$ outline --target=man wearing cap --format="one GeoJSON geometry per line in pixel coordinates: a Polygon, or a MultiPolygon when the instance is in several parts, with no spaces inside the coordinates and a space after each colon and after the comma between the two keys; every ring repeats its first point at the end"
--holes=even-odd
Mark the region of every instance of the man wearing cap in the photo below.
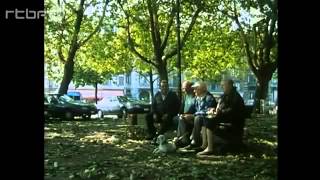
{"type": "Polygon", "coordinates": [[[195,116],[194,121],[194,125],[192,133],[192,140],[190,144],[185,148],[189,150],[192,149],[198,149],[201,145],[201,128],[203,124],[207,111],[211,108],[212,108],[216,107],[217,103],[213,95],[209,92],[208,92],[206,83],[202,82],[196,82],[193,86],[196,97],[195,103],[195,107],[196,111],[194,115],[195,116]]]}
{"type": "Polygon", "coordinates": [[[185,81],[182,85],[182,92],[184,93],[182,99],[182,104],[180,110],[180,114],[174,118],[175,122],[178,122],[177,135],[177,137],[175,143],[177,147],[182,147],[186,146],[190,143],[190,139],[189,138],[192,132],[193,126],[194,114],[196,110],[194,105],[195,103],[195,96],[194,91],[192,87],[193,83],[189,81],[185,81]]]}
{"type": "Polygon", "coordinates": [[[156,134],[156,129],[154,125],[154,121],[160,123],[160,129],[158,133],[159,134],[163,134],[170,129],[173,129],[173,117],[174,117],[178,114],[180,106],[180,102],[178,97],[176,93],[172,91],[169,90],[169,86],[167,81],[166,80],[162,80],[160,84],[160,91],[155,94],[152,104],[152,110],[146,117],[146,121],[148,133],[148,136],[145,138],[148,140],[155,138],[156,134]]]}
{"type": "Polygon", "coordinates": [[[205,119],[202,127],[203,131],[203,140],[202,147],[203,151],[198,153],[197,155],[208,155],[213,154],[213,150],[220,144],[225,145],[238,145],[242,144],[242,139],[245,120],[245,107],[244,102],[241,96],[233,85],[233,81],[229,79],[230,80],[223,80],[221,84],[223,89],[224,93],[221,97],[217,107],[209,110],[208,114],[213,116],[205,119]]]}

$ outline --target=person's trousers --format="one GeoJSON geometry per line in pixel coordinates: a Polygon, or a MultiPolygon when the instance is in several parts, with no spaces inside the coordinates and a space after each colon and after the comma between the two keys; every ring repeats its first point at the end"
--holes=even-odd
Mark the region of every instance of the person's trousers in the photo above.
{"type": "Polygon", "coordinates": [[[153,136],[156,135],[156,129],[154,125],[155,121],[156,122],[160,123],[160,129],[158,133],[161,134],[163,134],[169,130],[173,127],[173,117],[169,116],[168,117],[166,120],[162,120],[162,116],[160,115],[156,116],[159,118],[155,119],[157,120],[153,119],[153,115],[154,114],[150,113],[146,115],[146,120],[147,130],[149,134],[153,136]]]}
{"type": "Polygon", "coordinates": [[[188,142],[189,140],[189,138],[192,132],[193,124],[189,122],[187,122],[184,118],[177,116],[175,116],[174,119],[175,122],[178,122],[177,132],[177,136],[178,138],[182,137],[181,140],[183,142],[188,142]]]}
{"type": "Polygon", "coordinates": [[[204,126],[212,131],[214,135],[219,137],[225,140],[225,142],[235,143],[239,143],[242,142],[243,130],[243,126],[239,125],[237,125],[241,127],[235,128],[230,124],[230,125],[221,125],[218,123],[216,122],[231,122],[231,118],[235,118],[234,117],[230,117],[229,116],[225,117],[216,118],[208,119],[204,119],[203,123],[203,127],[204,126]]]}
{"type": "Polygon", "coordinates": [[[204,116],[196,116],[194,120],[194,125],[192,133],[192,144],[198,145],[200,146],[202,142],[201,130],[204,122],[205,118],[204,116]]]}

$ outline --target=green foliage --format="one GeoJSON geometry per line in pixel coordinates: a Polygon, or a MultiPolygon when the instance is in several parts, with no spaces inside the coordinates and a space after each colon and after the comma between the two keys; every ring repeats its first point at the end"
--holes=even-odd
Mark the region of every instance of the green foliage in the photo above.
{"type": "MultiPolygon", "coordinates": [[[[91,39],[79,49],[74,60],[75,64],[74,69],[73,82],[78,86],[87,84],[92,85],[96,83],[102,83],[114,74],[126,72],[130,70],[132,66],[132,62],[130,60],[131,56],[128,51],[124,46],[122,39],[118,37],[114,30],[114,19],[111,12],[106,19],[102,22],[101,28],[97,34],[93,35],[91,39]]],[[[70,44],[73,34],[73,28],[76,15],[74,11],[77,6],[77,1],[60,2],[60,6],[55,0],[46,0],[46,10],[47,10],[45,22],[45,59],[46,69],[49,79],[55,80],[57,82],[62,80],[64,64],[68,55],[70,44]]],[[[87,38],[89,34],[93,32],[97,25],[102,13],[102,6],[104,1],[100,0],[101,1],[86,1],[85,3],[84,14],[78,38],[80,42],[87,38]]],[[[112,4],[108,10],[114,11],[112,4]]]]}
{"type": "MultiPolygon", "coordinates": [[[[246,69],[247,69],[243,51],[241,47],[241,42],[238,34],[230,30],[231,29],[230,25],[225,24],[226,20],[219,23],[219,22],[214,21],[215,24],[209,23],[202,23],[194,27],[193,35],[188,42],[185,51],[183,52],[184,58],[184,68],[190,73],[187,73],[187,77],[196,79],[209,80],[219,80],[222,74],[226,73],[232,70],[240,71],[246,69]]],[[[209,18],[205,16],[201,16],[200,21],[203,22],[209,18]]]]}
{"type": "Polygon", "coordinates": [[[115,74],[125,73],[131,70],[132,65],[131,56],[128,51],[124,46],[122,42],[116,35],[111,32],[106,33],[101,33],[91,39],[87,45],[83,47],[81,53],[78,53],[75,68],[75,72],[74,76],[73,81],[77,86],[89,85],[93,85],[96,83],[100,84],[111,78],[115,74]]]}
{"type": "MultiPolygon", "coordinates": [[[[200,5],[193,1],[181,1],[181,39],[185,35],[193,15],[197,8],[201,6],[202,10],[185,44],[182,54],[183,71],[188,78],[219,81],[222,74],[231,73],[240,79],[250,66],[248,65],[247,54],[244,47],[244,42],[239,27],[232,16],[236,14],[249,43],[249,49],[253,57],[261,55],[260,50],[265,44],[265,31],[269,19],[277,19],[277,12],[272,0],[246,1],[241,0],[233,1],[229,0],[217,1],[210,1],[206,0],[200,5]]],[[[151,67],[157,73],[159,63],[164,63],[169,72],[176,69],[176,55],[164,60],[166,56],[173,51],[177,44],[176,39],[176,23],[174,17],[172,26],[166,29],[172,16],[171,11],[175,5],[175,1],[149,1],[154,11],[153,15],[157,17],[157,28],[162,42],[168,32],[168,40],[161,55],[162,62],[156,62],[156,45],[153,41],[147,1],[139,0],[136,1],[111,1],[108,7],[108,13],[106,19],[102,22],[101,30],[78,50],[75,60],[75,72],[73,82],[80,85],[106,81],[111,75],[129,72],[134,68],[142,74],[148,73],[151,67]],[[128,23],[129,19],[129,28],[133,45],[136,51],[150,62],[144,61],[132,51],[128,35],[128,23]]],[[[59,6],[55,0],[46,0],[45,39],[45,56],[46,70],[50,79],[60,81],[63,74],[63,62],[59,55],[59,48],[63,57],[67,57],[76,15],[72,10],[77,7],[77,1],[60,2],[59,6]]],[[[84,17],[79,35],[80,41],[93,31],[101,15],[102,0],[86,1],[84,17]]],[[[272,46],[270,50],[270,62],[277,61],[277,23],[272,38],[272,46]]],[[[258,62],[257,58],[253,61],[254,67],[258,67],[268,62],[258,62]]]]}

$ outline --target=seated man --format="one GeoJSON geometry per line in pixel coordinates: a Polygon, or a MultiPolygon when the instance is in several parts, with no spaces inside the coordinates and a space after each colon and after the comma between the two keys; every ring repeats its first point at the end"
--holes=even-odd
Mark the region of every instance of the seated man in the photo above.
{"type": "Polygon", "coordinates": [[[190,145],[185,148],[188,150],[194,149],[196,150],[200,148],[201,144],[201,128],[205,118],[207,111],[211,108],[216,107],[217,103],[214,97],[211,93],[209,93],[207,89],[207,85],[203,82],[198,82],[191,86],[195,88],[196,101],[195,99],[195,107],[196,111],[194,115],[195,116],[194,121],[194,125],[192,133],[192,140],[190,145]]]}
{"type": "Polygon", "coordinates": [[[156,129],[154,125],[154,121],[160,123],[160,129],[158,134],[163,134],[168,130],[172,128],[173,130],[173,117],[175,117],[178,113],[180,105],[180,102],[178,97],[176,93],[169,90],[168,82],[166,80],[162,80],[160,86],[160,91],[155,94],[152,104],[152,110],[146,117],[146,121],[148,133],[147,140],[150,140],[156,137],[156,129]]]}
{"type": "Polygon", "coordinates": [[[197,155],[208,155],[212,154],[214,149],[213,148],[217,147],[213,144],[241,144],[242,142],[243,131],[245,119],[244,113],[245,107],[244,102],[242,98],[233,85],[233,80],[222,80],[222,86],[224,93],[221,98],[216,108],[212,108],[209,112],[209,118],[204,119],[203,130],[205,132],[202,137],[203,139],[202,145],[203,151],[198,153],[197,155]]]}
{"type": "Polygon", "coordinates": [[[195,95],[192,87],[190,86],[194,85],[189,81],[185,81],[182,85],[182,91],[184,94],[182,100],[182,104],[180,110],[180,115],[174,118],[175,122],[178,122],[177,135],[177,141],[175,142],[176,146],[181,147],[187,146],[190,142],[189,138],[191,134],[193,127],[193,122],[194,118],[193,114],[195,113],[195,109],[194,105],[195,99],[195,95]]]}

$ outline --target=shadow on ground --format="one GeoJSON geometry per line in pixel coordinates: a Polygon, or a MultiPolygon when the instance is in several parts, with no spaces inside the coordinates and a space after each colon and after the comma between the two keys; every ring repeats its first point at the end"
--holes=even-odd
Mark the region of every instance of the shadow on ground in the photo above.
{"type": "Polygon", "coordinates": [[[48,121],[45,125],[45,179],[49,180],[82,179],[160,179],[189,179],[257,179],[276,179],[277,169],[277,155],[275,150],[277,146],[277,122],[275,117],[255,117],[247,120],[246,138],[247,150],[240,154],[217,156],[204,159],[197,158],[194,153],[174,153],[166,155],[156,155],[151,153],[155,147],[146,141],[137,138],[133,139],[128,137],[128,130],[127,126],[124,122],[112,119],[84,121],[80,120],[74,121],[48,121]]]}

